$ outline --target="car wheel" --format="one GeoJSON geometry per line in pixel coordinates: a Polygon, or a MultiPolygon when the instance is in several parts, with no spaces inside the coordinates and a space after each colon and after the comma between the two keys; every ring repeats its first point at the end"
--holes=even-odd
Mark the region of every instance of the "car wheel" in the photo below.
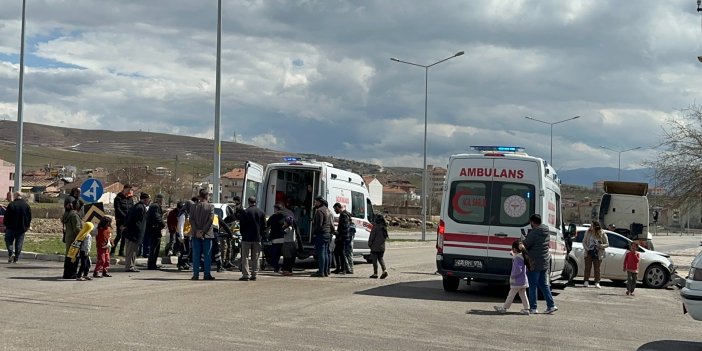
{"type": "Polygon", "coordinates": [[[645,286],[649,288],[653,288],[657,289],[662,288],[669,282],[669,272],[664,267],[659,264],[652,264],[645,270],[643,278],[643,282],[645,286]]]}
{"type": "Polygon", "coordinates": [[[564,267],[562,273],[562,279],[568,283],[565,284],[569,285],[572,285],[575,278],[577,274],[577,268],[576,263],[571,260],[572,259],[567,259],[565,262],[564,267]]]}
{"type": "Polygon", "coordinates": [[[443,279],[443,287],[446,292],[453,292],[457,291],[460,283],[460,279],[456,277],[444,276],[443,279]]]}

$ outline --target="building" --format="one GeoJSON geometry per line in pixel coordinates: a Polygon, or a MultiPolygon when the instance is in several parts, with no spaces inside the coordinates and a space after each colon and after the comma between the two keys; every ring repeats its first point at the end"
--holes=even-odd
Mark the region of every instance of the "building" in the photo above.
{"type": "Polygon", "coordinates": [[[383,198],[384,206],[397,206],[402,207],[410,205],[412,201],[412,193],[408,192],[408,191],[398,187],[385,187],[383,190],[383,198]]]}
{"type": "Polygon", "coordinates": [[[245,175],[245,169],[241,168],[236,168],[222,175],[220,179],[222,192],[221,193],[221,198],[222,202],[231,202],[235,196],[241,196],[243,188],[245,175]]]}
{"type": "Polygon", "coordinates": [[[9,199],[8,194],[11,195],[14,190],[15,170],[15,164],[0,159],[0,193],[6,193],[6,199],[9,199]]]}
{"type": "Polygon", "coordinates": [[[169,177],[171,176],[171,172],[168,168],[164,167],[156,167],[154,170],[154,175],[161,177],[169,177]]]}
{"type": "Polygon", "coordinates": [[[376,177],[371,175],[372,176],[363,176],[364,182],[369,192],[369,194],[372,205],[383,205],[383,185],[376,177]]]}
{"type": "Polygon", "coordinates": [[[649,191],[648,195],[655,196],[664,196],[668,193],[667,192],[664,187],[653,187],[649,189],[649,191]]]}
{"type": "Polygon", "coordinates": [[[593,185],[592,190],[598,192],[604,192],[604,180],[599,180],[595,182],[593,182],[593,185]]]}

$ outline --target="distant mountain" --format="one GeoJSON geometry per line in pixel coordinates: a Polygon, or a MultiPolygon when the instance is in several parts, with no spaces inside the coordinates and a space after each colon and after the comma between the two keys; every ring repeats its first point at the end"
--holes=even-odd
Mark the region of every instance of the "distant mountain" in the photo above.
{"type": "MultiPolygon", "coordinates": [[[[563,184],[576,185],[592,187],[593,183],[599,180],[618,180],[618,169],[611,167],[595,167],[591,168],[583,168],[568,170],[562,170],[557,173],[561,179],[563,184]]],[[[624,181],[653,183],[654,173],[653,169],[649,168],[640,168],[642,169],[621,170],[621,180],[624,181]]]]}

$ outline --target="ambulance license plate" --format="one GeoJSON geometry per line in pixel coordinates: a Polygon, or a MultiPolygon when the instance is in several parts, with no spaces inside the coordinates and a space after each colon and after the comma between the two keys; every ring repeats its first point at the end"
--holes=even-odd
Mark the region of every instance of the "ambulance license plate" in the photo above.
{"type": "Polygon", "coordinates": [[[472,268],[477,269],[483,269],[483,262],[480,260],[471,260],[459,259],[455,259],[454,263],[454,267],[472,268]]]}

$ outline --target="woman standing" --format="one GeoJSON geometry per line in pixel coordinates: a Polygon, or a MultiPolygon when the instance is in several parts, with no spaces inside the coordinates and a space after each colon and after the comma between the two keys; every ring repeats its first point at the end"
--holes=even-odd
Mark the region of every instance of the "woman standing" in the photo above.
{"type": "Polygon", "coordinates": [[[384,272],[381,274],[380,279],[385,279],[388,275],[384,261],[385,243],[388,238],[387,223],[382,215],[376,215],[373,229],[371,231],[369,238],[368,245],[371,251],[372,262],[374,271],[374,274],[369,277],[373,279],[378,278],[378,262],[384,272]]]}
{"type": "Polygon", "coordinates": [[[600,287],[600,275],[601,263],[605,255],[605,249],[609,246],[607,236],[602,229],[598,221],[592,221],[591,226],[585,234],[582,243],[584,249],[585,261],[584,283],[584,287],[588,287],[591,268],[594,266],[595,287],[599,289],[600,287]]]}

